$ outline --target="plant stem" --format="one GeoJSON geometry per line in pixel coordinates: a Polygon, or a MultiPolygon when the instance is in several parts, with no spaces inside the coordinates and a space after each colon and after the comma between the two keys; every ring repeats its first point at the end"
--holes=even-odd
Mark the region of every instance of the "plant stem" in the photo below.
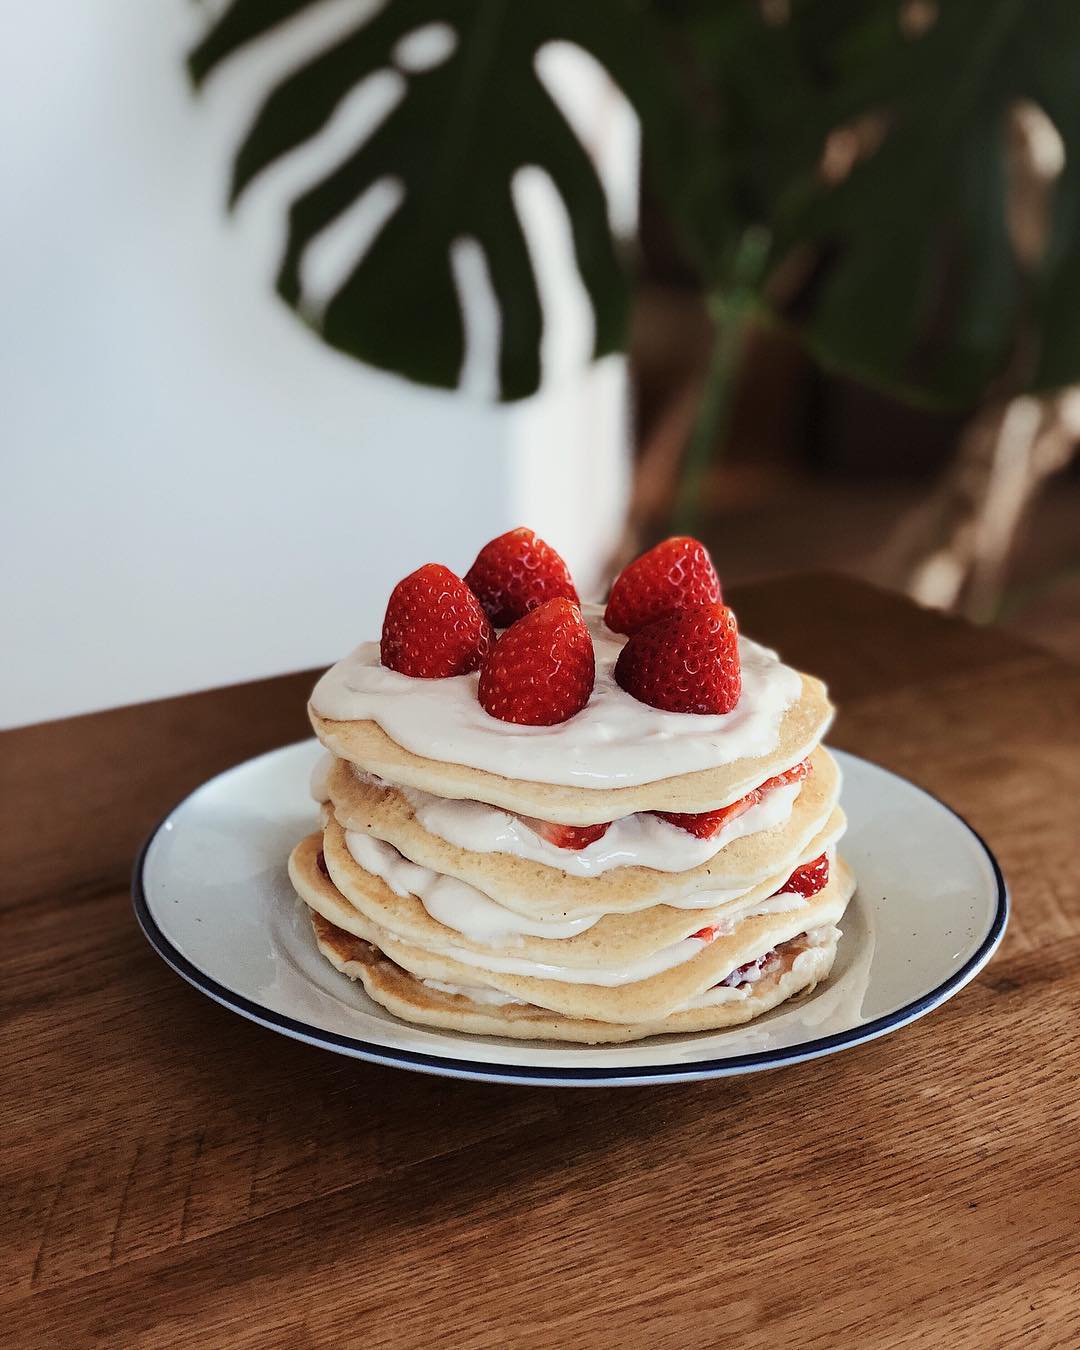
{"type": "Polygon", "coordinates": [[[731,415],[734,387],[741,362],[750,303],[735,303],[735,297],[724,300],[715,295],[710,297],[708,307],[714,323],[713,342],[698,411],[687,445],[672,515],[672,529],[675,534],[695,534],[700,526],[703,485],[716,447],[725,437],[731,415]]]}
{"type": "Polygon", "coordinates": [[[734,391],[741,364],[749,320],[758,302],[758,288],[770,242],[763,231],[751,228],[744,236],[735,255],[730,287],[713,290],[707,295],[707,306],[713,325],[713,341],[698,411],[685,451],[681,476],[671,517],[672,531],[677,534],[695,534],[699,528],[702,516],[702,491],[711,460],[718,446],[722,446],[731,418],[734,391]]]}

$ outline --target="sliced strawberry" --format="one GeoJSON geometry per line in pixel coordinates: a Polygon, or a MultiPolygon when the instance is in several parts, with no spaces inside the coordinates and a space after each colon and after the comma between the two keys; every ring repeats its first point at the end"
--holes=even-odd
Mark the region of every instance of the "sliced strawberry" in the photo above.
{"type": "Polygon", "coordinates": [[[690,935],[690,937],[701,941],[707,943],[711,942],[720,935],[723,930],[721,925],[709,925],[690,935]]]}
{"type": "Polygon", "coordinates": [[[755,976],[778,954],[776,949],[770,949],[769,951],[754,959],[738,967],[719,983],[724,986],[735,987],[748,980],[750,976],[755,976]]]}
{"type": "Polygon", "coordinates": [[[586,826],[574,826],[555,823],[527,817],[522,817],[523,822],[544,839],[558,847],[571,850],[581,850],[602,837],[607,832],[610,822],[586,826]]]}
{"type": "Polygon", "coordinates": [[[694,835],[700,839],[708,839],[714,837],[725,824],[743,813],[755,804],[756,790],[745,797],[726,807],[699,813],[655,812],[660,818],[694,835]]]}
{"type": "Polygon", "coordinates": [[[579,599],[566,564],[559,554],[530,529],[519,527],[492,540],[482,548],[464,579],[478,599],[495,627],[506,627],[546,601],[555,598],[565,598],[578,605],[579,599]]]}
{"type": "Polygon", "coordinates": [[[586,705],[595,681],[595,659],[592,638],[576,605],[566,598],[550,599],[515,622],[498,639],[481,665],[478,695],[480,703],[490,715],[504,721],[526,725],[552,725],[566,721],[586,705]]]}
{"type": "Polygon", "coordinates": [[[797,868],[780,889],[781,892],[794,892],[808,898],[818,893],[827,885],[829,878],[829,862],[827,854],[822,854],[817,858],[797,868]]]}
{"type": "Polygon", "coordinates": [[[396,585],[390,597],[383,623],[380,650],[381,664],[400,673],[419,678],[440,678],[468,673],[478,668],[494,637],[491,626],[477,599],[461,579],[442,564],[429,563],[411,573],[396,585]]]}
{"type": "Polygon", "coordinates": [[[678,610],[641,628],[630,637],[619,656],[614,671],[615,681],[626,691],[644,703],[666,711],[707,715],[729,713],[737,704],[741,690],[741,669],[736,618],[730,609],[720,604],[701,604],[678,610]]]}
{"type": "Polygon", "coordinates": [[[660,818],[694,835],[700,839],[711,839],[729,822],[745,812],[756,802],[756,790],[743,798],[727,807],[699,813],[655,812],[660,818]]]}
{"type": "Polygon", "coordinates": [[[755,790],[763,794],[775,788],[789,785],[806,778],[812,773],[812,766],[809,759],[804,759],[790,768],[768,779],[755,790]]]}
{"type": "Polygon", "coordinates": [[[761,802],[767,794],[775,788],[791,784],[806,777],[811,771],[810,760],[804,760],[787,770],[768,779],[757,788],[728,806],[710,811],[696,813],[654,812],[660,818],[689,832],[702,839],[712,838],[728,823],[761,802]]]}
{"type": "Polygon", "coordinates": [[[722,600],[720,583],[708,553],[700,542],[690,537],[673,537],[662,542],[633,561],[619,575],[612,588],[605,613],[605,623],[615,632],[631,634],[647,624],[676,610],[692,605],[718,603],[722,600]]]}

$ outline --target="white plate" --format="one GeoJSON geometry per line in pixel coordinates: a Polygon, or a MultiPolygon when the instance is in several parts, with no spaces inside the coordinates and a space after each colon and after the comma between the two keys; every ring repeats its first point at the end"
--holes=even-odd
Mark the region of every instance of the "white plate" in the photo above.
{"type": "Polygon", "coordinates": [[[1000,868],[986,844],[959,816],[923,789],[858,757],[834,751],[844,773],[843,804],[851,822],[841,848],[858,880],[831,979],[811,996],[780,1007],[744,1028],[650,1039],[636,1044],[594,1048],[476,1037],[415,1027],[393,1018],[317,953],[308,919],[286,876],[286,857],[297,840],[317,826],[317,813],[306,791],[319,746],[311,740],[257,757],[207,782],[178,805],[154,832],[137,858],[132,883],[136,916],[151,945],[173,969],[212,999],[265,1027],[339,1053],[423,1072],[471,1079],[556,1085],[622,1085],[720,1077],[810,1059],[881,1036],[926,1014],[970,981],[990,958],[1004,933],[1009,901],[1000,868]]]}

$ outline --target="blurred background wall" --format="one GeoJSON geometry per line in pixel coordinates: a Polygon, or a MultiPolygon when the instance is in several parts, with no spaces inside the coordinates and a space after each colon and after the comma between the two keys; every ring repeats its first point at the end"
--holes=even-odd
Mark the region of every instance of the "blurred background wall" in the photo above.
{"type": "MultiPolygon", "coordinates": [[[[620,356],[587,368],[588,326],[573,291],[565,221],[542,194],[530,203],[531,239],[544,275],[555,367],[544,393],[501,409],[476,396],[427,390],[351,361],[321,344],[275,299],[271,283],[283,225],[285,193],[311,171],[287,165],[269,176],[234,220],[224,216],[229,154],[271,70],[318,44],[358,6],[335,6],[243,59],[194,100],[182,63],[206,16],[186,0],[150,5],[143,0],[41,1],[12,15],[0,59],[4,88],[0,154],[6,186],[0,267],[4,482],[0,515],[4,576],[0,620],[11,658],[0,667],[0,721],[17,724],[325,663],[378,630],[387,593],[398,577],[431,559],[463,571],[486,538],[526,521],[561,549],[585,587],[594,585],[621,532],[629,466],[626,363],[620,356]]],[[[636,199],[633,119],[595,67],[571,62],[562,75],[565,96],[595,131],[590,144],[615,211],[632,217],[636,199]]],[[[332,162],[371,107],[344,107],[316,148],[332,162]]]]}
{"type": "MultiPolygon", "coordinates": [[[[469,348],[458,394],[418,386],[338,354],[274,297],[273,284],[290,205],[368,135],[424,62],[414,31],[404,41],[420,64],[360,75],[324,130],[259,176],[234,216],[224,210],[231,160],[258,106],[283,73],[327,50],[378,7],[377,0],[326,0],[273,34],[244,42],[194,97],[183,60],[226,3],[43,0],[13,17],[1,55],[0,158],[5,185],[0,337],[4,472],[0,511],[0,623],[14,657],[0,667],[0,723],[17,724],[325,663],[377,630],[388,590],[402,574],[431,559],[463,572],[483,541],[514,524],[529,523],[566,556],[585,595],[599,592],[614,563],[677,528],[701,533],[726,584],[796,570],[837,569],[1014,631],[1080,660],[1080,383],[1027,393],[994,377],[942,410],[822,368],[799,327],[835,251],[827,247],[781,304],[764,284],[744,325],[722,427],[712,428],[696,473],[687,472],[709,361],[727,330],[705,298],[731,295],[733,277],[706,279],[689,251],[678,196],[657,186],[682,147],[648,136],[655,97],[669,76],[692,93],[680,133],[707,158],[685,179],[718,191],[703,219],[753,235],[771,216],[752,191],[774,121],[785,150],[813,97],[770,81],[773,55],[811,6],[665,7],[675,54],[662,44],[635,65],[643,130],[593,55],[545,37],[535,58],[539,75],[598,169],[610,231],[634,281],[628,353],[589,365],[595,320],[573,259],[567,211],[550,179],[528,166],[510,184],[543,302],[542,393],[514,405],[493,405],[499,310],[479,250],[453,255],[469,348]],[[748,138],[711,139],[710,103],[742,108],[748,138]],[[694,53],[699,84],[682,78],[694,53]],[[745,41],[767,43],[750,62],[745,41]]],[[[991,176],[1010,167],[1010,188],[965,220],[973,240],[1017,236],[975,289],[990,295],[1023,264],[1030,232],[1043,238],[1055,199],[1067,224],[1077,188],[1057,180],[1071,153],[1043,111],[991,100],[968,129],[991,176]],[[1015,172],[1045,162],[1045,183],[1015,172]]],[[[303,291],[329,297],[381,226],[376,182],[314,241],[303,263],[303,291]]],[[[899,43],[926,42],[929,69],[952,70],[932,54],[939,6],[898,0],[899,43]]],[[[456,169],[480,203],[502,169],[476,156],[499,140],[479,125],[456,169]]],[[[629,44],[572,8],[555,18],[612,60],[629,44]]],[[[446,89],[418,133],[397,136],[396,154],[424,164],[441,125],[446,89]]],[[[1057,47],[1045,29],[1016,12],[1031,75],[1057,47]]],[[[855,133],[842,126],[811,146],[810,176],[827,181],[830,145],[855,133]]],[[[938,293],[949,301],[975,247],[948,252],[938,293]]],[[[504,78],[502,112],[516,113],[524,67],[490,67],[504,78]]],[[[1014,71],[1007,53],[971,76],[1011,91],[1014,71]]],[[[965,35],[980,19],[971,9],[942,38],[968,60],[965,35]]],[[[545,14],[508,7],[505,26],[520,37],[545,14]]],[[[882,238],[857,211],[840,222],[858,240],[882,238]]],[[[864,332],[891,330],[895,312],[871,305],[864,332]]],[[[938,146],[937,101],[923,92],[926,137],[938,146]]],[[[572,173],[568,180],[578,222],[593,197],[572,173]]],[[[518,277],[503,300],[529,301],[518,277]]],[[[1023,351],[1024,306],[1012,318],[1023,351]]],[[[1069,237],[1052,260],[1070,262],[1069,237]]]]}

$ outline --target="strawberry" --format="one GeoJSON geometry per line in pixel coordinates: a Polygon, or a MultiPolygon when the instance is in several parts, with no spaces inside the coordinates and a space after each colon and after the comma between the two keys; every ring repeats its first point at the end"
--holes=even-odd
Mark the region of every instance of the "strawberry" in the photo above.
{"type": "Polygon", "coordinates": [[[720,582],[704,545],[691,537],[672,537],[662,542],[633,561],[620,573],[612,588],[605,613],[605,623],[615,632],[632,634],[644,626],[674,611],[688,606],[722,602],[720,582]]]}
{"type": "Polygon", "coordinates": [[[788,770],[768,779],[758,787],[728,806],[714,810],[696,813],[654,812],[660,818],[689,832],[701,839],[713,838],[722,827],[762,801],[768,792],[775,788],[791,784],[807,776],[810,771],[810,763],[805,759],[788,770]]]}
{"type": "Polygon", "coordinates": [[[741,669],[736,618],[730,609],[720,604],[701,604],[680,609],[641,628],[630,637],[619,656],[614,671],[615,682],[640,701],[666,711],[710,715],[729,713],[737,704],[741,690],[741,669]]]}
{"type": "Polygon", "coordinates": [[[609,828],[610,822],[586,826],[574,826],[555,823],[532,818],[523,817],[523,822],[544,839],[558,847],[575,851],[583,849],[603,836],[609,828]]]}
{"type": "Polygon", "coordinates": [[[579,599],[566,564],[559,554],[530,529],[519,527],[492,540],[482,548],[464,579],[478,599],[495,627],[506,627],[550,598],[564,598],[578,605],[579,599]]]}
{"type": "Polygon", "coordinates": [[[745,982],[752,976],[756,977],[772,959],[778,955],[776,948],[769,951],[754,959],[738,967],[719,983],[724,986],[736,987],[745,982]]]}
{"type": "Polygon", "coordinates": [[[709,839],[714,837],[726,823],[745,812],[753,803],[754,792],[727,807],[699,813],[655,812],[660,818],[692,834],[700,839],[709,839]]]}
{"type": "Polygon", "coordinates": [[[726,931],[731,931],[720,924],[706,926],[690,935],[691,938],[699,940],[705,943],[710,943],[716,938],[726,931]]]}
{"type": "Polygon", "coordinates": [[[812,771],[812,766],[809,759],[804,759],[790,768],[768,779],[755,790],[763,795],[774,788],[791,785],[808,777],[812,771]]]}
{"type": "Polygon", "coordinates": [[[383,623],[380,650],[382,665],[406,675],[423,678],[438,678],[464,674],[477,669],[493,641],[492,628],[477,599],[461,579],[442,564],[429,563],[408,575],[396,585],[390,597],[383,623]]]}
{"type": "Polygon", "coordinates": [[[781,892],[794,892],[808,898],[818,893],[827,885],[829,878],[829,862],[827,854],[822,854],[817,858],[797,868],[780,889],[781,892]]]}
{"type": "Polygon", "coordinates": [[[478,695],[481,704],[489,714],[503,721],[526,725],[551,725],[563,722],[586,706],[595,680],[595,660],[592,639],[577,606],[566,598],[550,599],[515,622],[499,637],[481,665],[478,695]]]}

